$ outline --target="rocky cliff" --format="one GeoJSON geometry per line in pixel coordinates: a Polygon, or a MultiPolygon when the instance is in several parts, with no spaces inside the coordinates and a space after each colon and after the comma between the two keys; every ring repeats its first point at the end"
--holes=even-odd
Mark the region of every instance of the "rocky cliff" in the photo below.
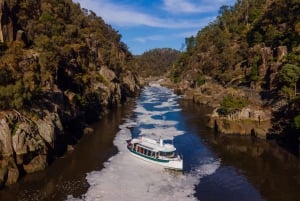
{"type": "Polygon", "coordinates": [[[254,131],[265,138],[268,134],[288,137],[283,141],[294,141],[297,145],[299,135],[300,123],[299,96],[296,92],[298,87],[296,85],[300,78],[300,36],[299,11],[300,5],[298,1],[269,0],[265,1],[247,0],[249,1],[238,1],[232,6],[224,6],[220,8],[219,15],[216,20],[198,32],[196,36],[189,37],[186,41],[186,49],[170,73],[170,77],[175,84],[177,91],[185,93],[190,99],[203,104],[208,104],[218,111],[218,115],[212,115],[210,125],[218,127],[219,131],[223,133],[235,133],[250,134],[254,131]],[[258,118],[245,118],[244,111],[250,109],[252,113],[263,112],[265,117],[266,124],[259,124],[258,118]],[[226,111],[230,107],[230,112],[226,111]],[[297,133],[296,135],[287,133],[297,133]]]}
{"type": "Polygon", "coordinates": [[[0,0],[0,151],[0,187],[14,183],[24,174],[42,170],[58,156],[64,153],[69,145],[75,144],[84,132],[91,132],[86,128],[86,124],[97,119],[119,105],[124,103],[128,97],[135,97],[139,92],[140,86],[137,74],[132,71],[130,64],[132,57],[125,44],[120,41],[121,36],[94,13],[80,8],[79,4],[74,4],[71,0],[45,1],[18,0],[14,1],[0,0]]]}

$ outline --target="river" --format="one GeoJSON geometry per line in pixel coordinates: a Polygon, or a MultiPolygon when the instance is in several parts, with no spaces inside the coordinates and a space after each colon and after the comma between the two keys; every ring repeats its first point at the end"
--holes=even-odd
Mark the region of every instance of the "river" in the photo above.
{"type": "Polygon", "coordinates": [[[183,200],[220,201],[258,201],[262,200],[273,201],[298,201],[300,196],[300,165],[297,159],[272,143],[246,137],[232,136],[219,136],[205,126],[207,119],[206,115],[210,109],[203,106],[196,105],[189,101],[182,100],[169,89],[153,83],[151,86],[144,88],[140,96],[136,101],[129,104],[112,112],[93,125],[94,134],[84,136],[76,147],[74,151],[57,160],[44,171],[25,176],[19,183],[0,191],[0,200],[66,200],[71,201],[84,200],[89,201],[106,200],[110,201],[119,200],[129,201],[140,200],[183,200]],[[169,139],[183,156],[184,162],[184,169],[182,173],[176,173],[165,170],[161,167],[138,159],[130,155],[126,148],[126,140],[140,135],[144,135],[156,139],[160,138],[169,139]]]}

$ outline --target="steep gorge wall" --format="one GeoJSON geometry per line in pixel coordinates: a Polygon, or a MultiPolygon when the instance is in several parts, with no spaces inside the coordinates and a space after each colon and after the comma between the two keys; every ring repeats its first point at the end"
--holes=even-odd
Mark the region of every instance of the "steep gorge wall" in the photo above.
{"type": "MultiPolygon", "coordinates": [[[[128,62],[130,54],[119,41],[113,38],[119,36],[108,25],[102,24],[100,19],[94,16],[86,16],[86,24],[89,17],[93,17],[101,27],[85,27],[84,35],[65,39],[62,44],[58,45],[53,40],[59,37],[35,32],[35,24],[44,24],[35,19],[23,18],[31,20],[32,25],[29,30],[27,25],[22,28],[22,24],[17,24],[17,9],[19,1],[12,1],[0,0],[0,42],[6,43],[7,50],[0,49],[0,76],[7,72],[14,75],[12,79],[8,79],[7,83],[1,79],[0,86],[7,93],[1,93],[0,102],[0,187],[14,183],[25,174],[45,169],[56,157],[64,153],[69,145],[76,144],[84,132],[90,132],[86,125],[104,115],[112,109],[124,103],[128,97],[135,97],[139,92],[140,88],[138,75],[130,70],[128,62]],[[30,95],[23,102],[23,106],[17,109],[8,105],[12,102],[21,103],[17,101],[24,96],[30,95]],[[36,48],[36,38],[47,39],[36,48]],[[12,93],[18,87],[25,93],[16,94],[12,93]],[[29,35],[32,42],[22,40],[29,35]],[[44,45],[49,41],[47,49],[43,50],[44,45]],[[95,33],[85,34],[88,29],[95,33]],[[100,33],[102,38],[97,37],[100,33]],[[96,28],[101,31],[96,32],[96,28]]],[[[56,7],[45,1],[46,9],[51,6],[54,13],[56,7]]],[[[66,6],[70,6],[70,0],[62,1],[66,6]]],[[[27,1],[36,5],[41,1],[27,1]]],[[[67,26],[74,27],[73,23],[67,26]]],[[[76,34],[81,30],[75,30],[76,34]]]]}

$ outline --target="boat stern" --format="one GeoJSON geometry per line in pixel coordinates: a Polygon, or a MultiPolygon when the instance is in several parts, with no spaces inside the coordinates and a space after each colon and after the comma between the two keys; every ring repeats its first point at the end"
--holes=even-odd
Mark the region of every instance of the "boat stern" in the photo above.
{"type": "Polygon", "coordinates": [[[176,160],[169,161],[169,164],[168,165],[170,169],[179,170],[177,171],[182,171],[183,169],[183,160],[179,158],[180,159],[176,160]]]}

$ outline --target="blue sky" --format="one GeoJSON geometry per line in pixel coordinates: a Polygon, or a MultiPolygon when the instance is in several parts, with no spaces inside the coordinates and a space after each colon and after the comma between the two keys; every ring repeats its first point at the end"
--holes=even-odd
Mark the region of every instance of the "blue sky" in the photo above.
{"type": "Polygon", "coordinates": [[[94,11],[97,15],[102,17],[105,22],[109,24],[122,35],[122,41],[127,44],[130,51],[134,54],[141,54],[145,51],[155,48],[172,48],[180,50],[186,38],[197,34],[197,32],[215,19],[218,14],[219,8],[223,5],[233,5],[237,0],[72,0],[75,2],[79,2],[82,7],[94,11]]]}

